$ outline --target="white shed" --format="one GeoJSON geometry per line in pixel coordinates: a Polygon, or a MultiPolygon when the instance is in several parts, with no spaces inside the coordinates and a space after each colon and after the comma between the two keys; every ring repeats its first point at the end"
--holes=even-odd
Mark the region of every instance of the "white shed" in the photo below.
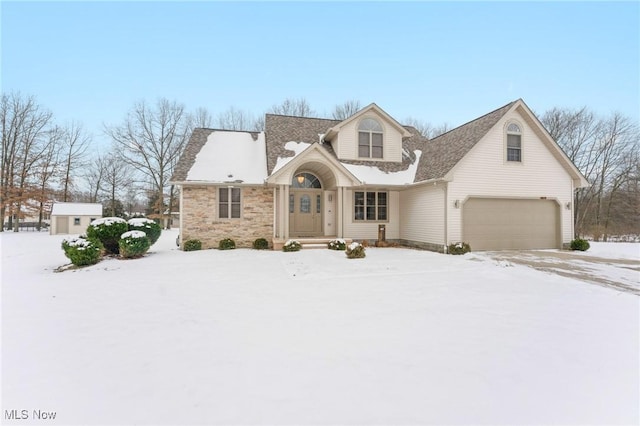
{"type": "Polygon", "coordinates": [[[50,235],[63,234],[81,234],[85,232],[89,224],[94,220],[102,217],[102,205],[98,203],[80,203],[61,202],[54,203],[51,214],[51,222],[50,235]]]}

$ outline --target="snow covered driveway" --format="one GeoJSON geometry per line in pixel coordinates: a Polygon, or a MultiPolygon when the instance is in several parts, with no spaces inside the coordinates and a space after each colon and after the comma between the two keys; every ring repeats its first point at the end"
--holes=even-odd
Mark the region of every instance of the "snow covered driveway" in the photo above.
{"type": "Polygon", "coordinates": [[[593,248],[586,252],[579,252],[548,250],[486,252],[475,256],[487,256],[497,261],[504,262],[512,262],[516,264],[529,266],[535,269],[560,275],[634,294],[640,296],[640,243],[592,243],[593,248]]]}
{"type": "Polygon", "coordinates": [[[90,267],[58,273],[52,272],[67,261],[60,247],[61,238],[35,233],[2,233],[2,423],[10,425],[47,424],[119,425],[138,424],[396,424],[638,424],[640,420],[640,321],[639,296],[478,254],[455,256],[398,248],[368,248],[366,259],[348,260],[342,252],[310,250],[293,253],[249,250],[182,252],[175,249],[176,232],[165,232],[147,257],[135,260],[108,259],[90,267]],[[54,420],[39,421],[33,417],[42,412],[57,413],[54,420]],[[27,419],[16,420],[25,409],[27,419]]]}

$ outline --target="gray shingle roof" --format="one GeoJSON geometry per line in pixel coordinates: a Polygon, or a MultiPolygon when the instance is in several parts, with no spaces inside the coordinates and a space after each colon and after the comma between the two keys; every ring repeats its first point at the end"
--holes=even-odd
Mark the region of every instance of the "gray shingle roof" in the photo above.
{"type": "Polygon", "coordinates": [[[475,145],[509,110],[517,101],[514,101],[481,117],[467,123],[437,137],[430,140],[426,145],[427,149],[422,154],[416,175],[415,182],[441,178],[445,176],[475,145]]]}
{"type": "MultiPolygon", "coordinates": [[[[414,182],[444,177],[506,113],[516,101],[514,101],[500,108],[430,140],[422,136],[414,127],[404,126],[413,136],[403,139],[403,162],[393,162],[340,160],[343,163],[348,164],[374,166],[385,172],[390,173],[405,170],[416,161],[416,150],[422,150],[414,182]]],[[[320,139],[319,135],[325,134],[328,129],[338,124],[339,120],[266,114],[265,119],[266,136],[267,172],[271,174],[279,158],[293,157],[295,153],[285,148],[285,144],[290,141],[312,143],[318,143],[320,139]]],[[[177,165],[171,180],[175,182],[186,181],[189,170],[193,165],[198,154],[206,142],[209,135],[217,130],[197,128],[193,132],[177,165]]],[[[337,157],[330,143],[326,143],[321,146],[333,156],[337,157]]],[[[257,132],[250,132],[253,136],[257,139],[257,132]]]]}
{"type": "MultiPolygon", "coordinates": [[[[293,157],[295,152],[285,149],[285,143],[293,141],[297,142],[316,143],[320,141],[319,134],[325,134],[328,129],[341,122],[336,120],[286,116],[267,114],[265,119],[267,155],[267,171],[271,174],[279,158],[293,157]]],[[[388,173],[406,170],[416,159],[415,151],[418,149],[424,151],[424,147],[428,140],[420,135],[416,129],[410,126],[404,126],[413,135],[403,140],[403,150],[405,154],[402,162],[362,161],[341,159],[340,163],[372,166],[388,173]]],[[[321,145],[333,156],[338,158],[330,143],[321,145]]]]}

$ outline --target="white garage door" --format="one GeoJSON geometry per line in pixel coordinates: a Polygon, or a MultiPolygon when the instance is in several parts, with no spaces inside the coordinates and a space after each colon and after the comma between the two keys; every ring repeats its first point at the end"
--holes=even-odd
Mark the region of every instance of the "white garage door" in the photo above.
{"type": "Polygon", "coordinates": [[[560,248],[559,209],[557,203],[551,200],[537,199],[532,200],[520,199],[500,199],[470,198],[463,204],[463,241],[468,242],[472,251],[485,250],[533,249],[560,248]]]}

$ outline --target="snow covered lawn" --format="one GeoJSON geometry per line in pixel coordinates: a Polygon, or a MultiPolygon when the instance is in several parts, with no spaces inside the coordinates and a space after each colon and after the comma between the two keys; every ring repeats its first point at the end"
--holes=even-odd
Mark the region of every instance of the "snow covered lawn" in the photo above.
{"type": "Polygon", "coordinates": [[[133,260],[109,259],[85,269],[56,273],[52,270],[68,262],[59,246],[62,238],[41,233],[3,233],[0,237],[2,253],[2,423],[9,424],[584,424],[639,424],[640,298],[632,294],[476,255],[448,256],[418,250],[368,248],[366,259],[348,260],[342,252],[315,249],[293,253],[247,250],[182,252],[175,249],[176,231],[164,233],[145,258],[133,260]],[[54,421],[33,419],[38,412],[56,412],[54,421]],[[13,412],[26,420],[9,419],[13,412]]]}

